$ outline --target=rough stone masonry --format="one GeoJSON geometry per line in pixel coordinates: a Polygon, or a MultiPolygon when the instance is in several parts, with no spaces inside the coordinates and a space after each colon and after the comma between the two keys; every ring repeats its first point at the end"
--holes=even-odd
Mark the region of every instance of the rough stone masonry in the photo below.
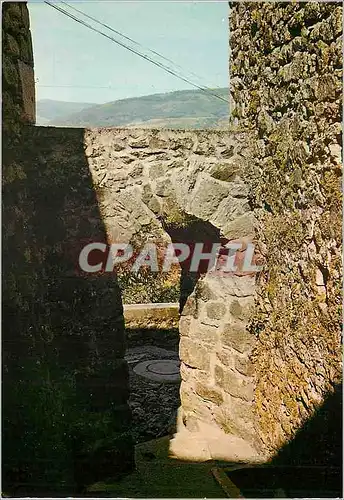
{"type": "Polygon", "coordinates": [[[312,2],[258,3],[231,3],[230,16],[230,78],[232,98],[234,104],[233,115],[238,127],[248,134],[252,157],[246,179],[250,186],[249,198],[257,220],[257,236],[260,250],[266,260],[265,270],[259,277],[250,330],[257,338],[252,354],[254,373],[254,424],[263,447],[272,454],[291,439],[340,382],[342,375],[341,350],[341,292],[342,208],[341,187],[342,139],[341,131],[342,93],[342,3],[312,2]]]}
{"type": "MultiPolygon", "coordinates": [[[[266,264],[261,275],[203,276],[186,303],[180,320],[181,400],[178,435],[188,436],[184,448],[198,437],[203,448],[192,447],[194,458],[228,458],[210,436],[216,436],[219,444],[229,435],[238,439],[242,459],[273,456],[313,414],[341,378],[340,313],[341,214],[340,175],[341,149],[340,108],[342,60],[341,5],[334,3],[262,3],[238,2],[230,5],[230,76],[233,122],[229,131],[172,131],[109,129],[66,129],[26,126],[33,123],[34,79],[27,5],[9,2],[3,9],[3,64],[4,140],[3,153],[4,213],[4,360],[6,385],[18,391],[5,390],[4,398],[8,479],[17,471],[31,483],[43,476],[49,485],[60,482],[64,466],[71,483],[95,480],[132,467],[132,451],[128,429],[128,382],[125,352],[123,311],[119,289],[113,276],[91,277],[75,275],[78,253],[88,241],[129,241],[136,234],[159,234],[169,240],[157,216],[182,212],[212,223],[229,240],[256,241],[266,264]],[[55,378],[46,366],[74,367],[78,372],[77,393],[87,400],[84,409],[91,422],[88,432],[77,422],[73,445],[69,439],[67,421],[46,419],[38,425],[34,415],[40,412],[40,398],[27,400],[24,394],[57,395],[55,378]],[[28,429],[19,463],[11,451],[19,447],[23,430],[28,429]],[[57,473],[47,468],[47,458],[59,464],[57,473]],[[80,435],[90,437],[80,448],[80,435]],[[56,450],[49,439],[61,443],[56,450]],[[104,446],[103,435],[112,436],[104,446]],[[39,385],[31,373],[39,373],[39,385]],[[24,410],[17,412],[18,399],[24,410]]],[[[54,419],[57,411],[52,402],[48,413],[54,419]]],[[[66,400],[63,408],[72,408],[66,400]]]]}

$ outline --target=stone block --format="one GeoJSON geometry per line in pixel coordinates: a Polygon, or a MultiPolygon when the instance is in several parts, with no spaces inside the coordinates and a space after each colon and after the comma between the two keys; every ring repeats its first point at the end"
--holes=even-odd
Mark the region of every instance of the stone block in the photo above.
{"type": "Polygon", "coordinates": [[[170,442],[169,447],[169,457],[181,460],[187,460],[193,462],[202,462],[207,461],[211,459],[210,451],[205,440],[200,436],[196,433],[185,430],[177,434],[170,442]]]}
{"type": "Polygon", "coordinates": [[[196,408],[199,404],[201,400],[194,392],[193,387],[193,383],[191,382],[182,380],[180,388],[180,395],[181,405],[183,409],[184,414],[188,412],[194,412],[196,408]]]}
{"type": "Polygon", "coordinates": [[[168,165],[166,163],[158,162],[157,163],[153,163],[149,168],[149,177],[152,181],[160,177],[163,177],[168,173],[169,169],[168,165]]]}
{"type": "Polygon", "coordinates": [[[228,240],[232,240],[250,236],[254,237],[254,217],[252,213],[247,213],[230,222],[223,228],[223,232],[225,236],[228,240]]]}
{"type": "Polygon", "coordinates": [[[215,380],[216,384],[220,387],[226,392],[235,398],[239,398],[249,402],[253,400],[253,384],[248,380],[240,376],[235,372],[229,369],[226,369],[216,364],[215,369],[215,380]]]}
{"type": "Polygon", "coordinates": [[[229,182],[233,180],[237,175],[239,169],[239,165],[236,164],[235,161],[230,161],[232,162],[218,164],[214,165],[209,172],[211,176],[218,180],[229,182]]]}
{"type": "Polygon", "coordinates": [[[253,297],[248,299],[236,299],[231,302],[229,309],[231,316],[236,320],[240,320],[242,321],[249,320],[252,314],[254,305],[254,301],[253,297]]]}
{"type": "Polygon", "coordinates": [[[213,319],[220,320],[226,313],[226,306],[221,302],[211,302],[206,305],[206,313],[208,317],[208,318],[213,319]]]}
{"type": "Polygon", "coordinates": [[[151,187],[149,184],[145,184],[143,187],[142,201],[143,201],[153,213],[159,214],[161,210],[161,208],[160,204],[158,200],[153,194],[151,187]]]}
{"type": "Polygon", "coordinates": [[[197,316],[197,302],[194,296],[189,296],[185,304],[182,312],[182,316],[192,316],[196,318],[197,316]]]}
{"type": "Polygon", "coordinates": [[[17,88],[19,94],[19,76],[17,64],[13,62],[11,58],[10,58],[5,55],[3,55],[2,64],[2,71],[3,77],[4,87],[8,87],[17,88]]]}
{"type": "Polygon", "coordinates": [[[195,342],[192,341],[186,337],[181,337],[179,351],[180,355],[180,359],[186,364],[191,367],[196,368],[207,371],[209,369],[210,359],[210,354],[208,349],[195,342]]]}
{"type": "Polygon", "coordinates": [[[218,271],[216,275],[208,275],[207,279],[209,284],[216,294],[218,298],[220,297],[226,299],[231,296],[240,297],[248,297],[253,295],[255,290],[255,276],[240,276],[240,277],[225,273],[222,276],[218,271]]]}
{"type": "Polygon", "coordinates": [[[235,364],[235,354],[230,350],[222,347],[219,351],[216,352],[216,355],[220,362],[227,367],[234,368],[235,364]]]}
{"type": "Polygon", "coordinates": [[[146,135],[142,135],[142,137],[134,138],[136,137],[130,137],[128,140],[128,145],[132,148],[134,149],[139,148],[137,149],[143,148],[147,148],[149,145],[149,141],[147,135],[146,133],[146,135]]]}
{"type": "Polygon", "coordinates": [[[237,398],[233,398],[234,404],[228,405],[223,404],[222,407],[214,408],[215,422],[226,434],[244,438],[247,442],[254,443],[256,440],[256,433],[254,421],[254,416],[252,412],[252,404],[244,401],[237,398]]]}
{"type": "Polygon", "coordinates": [[[195,391],[199,396],[205,400],[209,401],[213,403],[218,406],[222,404],[223,400],[223,398],[222,394],[219,390],[212,386],[203,384],[204,383],[197,382],[196,384],[195,391]]]}
{"type": "Polygon", "coordinates": [[[245,323],[241,323],[231,323],[225,325],[221,336],[221,340],[224,345],[232,348],[241,353],[249,351],[254,344],[255,340],[255,336],[247,331],[245,323]]]}
{"type": "Polygon", "coordinates": [[[195,291],[196,296],[198,300],[201,300],[205,302],[211,300],[216,300],[217,296],[212,290],[208,283],[204,280],[199,280],[196,286],[195,291]]]}
{"type": "Polygon", "coordinates": [[[171,196],[173,192],[173,188],[171,184],[170,179],[166,177],[161,178],[157,179],[156,184],[155,190],[155,194],[160,197],[167,197],[171,196]]]}
{"type": "Polygon", "coordinates": [[[4,42],[5,46],[5,50],[7,54],[10,54],[15,57],[19,57],[20,53],[20,48],[16,39],[10,34],[6,34],[5,37],[4,42]]]}
{"type": "Polygon", "coordinates": [[[254,366],[251,359],[247,356],[245,356],[235,355],[235,360],[234,365],[237,371],[243,375],[251,377],[254,373],[254,366]]]}
{"type": "Polygon", "coordinates": [[[33,57],[32,48],[31,37],[21,35],[19,38],[20,53],[20,57],[22,61],[29,64],[29,65],[33,65],[33,57]]]}
{"type": "Polygon", "coordinates": [[[190,432],[198,432],[199,430],[199,418],[195,415],[191,413],[189,413],[184,416],[185,424],[185,429],[186,429],[190,432]]]}
{"type": "Polygon", "coordinates": [[[30,29],[30,20],[28,8],[26,4],[22,3],[21,7],[22,15],[21,17],[23,26],[27,31],[30,29]]]}
{"type": "Polygon", "coordinates": [[[217,210],[215,214],[211,217],[211,222],[218,226],[223,230],[227,226],[230,221],[232,221],[250,211],[250,208],[246,199],[244,198],[235,198],[231,196],[227,196],[219,205],[217,210]]]}
{"type": "Polygon", "coordinates": [[[190,332],[190,338],[202,344],[204,343],[206,344],[213,345],[217,343],[219,338],[219,331],[218,327],[213,325],[209,325],[201,323],[202,324],[195,325],[190,332]]]}
{"type": "Polygon", "coordinates": [[[203,178],[195,189],[192,194],[192,199],[190,205],[190,209],[195,216],[208,220],[216,210],[222,200],[228,196],[228,186],[225,184],[209,177],[210,178],[203,178]]]}
{"type": "Polygon", "coordinates": [[[22,91],[23,109],[26,121],[30,123],[35,123],[36,116],[35,101],[35,90],[34,75],[33,68],[26,64],[21,61],[18,61],[18,66],[19,72],[22,91]]]}
{"type": "Polygon", "coordinates": [[[13,2],[8,2],[8,5],[6,5],[7,9],[6,9],[9,13],[12,18],[22,19],[22,7],[21,3],[13,2]]]}
{"type": "Polygon", "coordinates": [[[165,140],[158,137],[152,137],[149,142],[149,147],[152,149],[159,150],[159,152],[162,150],[167,150],[169,146],[169,144],[168,140],[165,140]]]}
{"type": "Polygon", "coordinates": [[[188,336],[190,329],[191,322],[191,318],[189,317],[182,316],[179,322],[179,332],[181,336],[188,336]]]}
{"type": "Polygon", "coordinates": [[[234,432],[235,433],[227,433],[216,425],[205,422],[199,422],[199,432],[196,434],[203,437],[202,438],[207,445],[213,460],[217,460],[229,462],[235,462],[258,463],[264,460],[263,459],[258,452],[247,439],[244,439],[234,432]]]}

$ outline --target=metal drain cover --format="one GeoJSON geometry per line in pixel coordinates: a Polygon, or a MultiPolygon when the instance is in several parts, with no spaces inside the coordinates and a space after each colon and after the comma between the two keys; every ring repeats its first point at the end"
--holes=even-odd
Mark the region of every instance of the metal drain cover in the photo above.
{"type": "Polygon", "coordinates": [[[142,362],[137,364],[133,369],[136,374],[157,382],[176,383],[180,382],[180,362],[176,360],[170,360],[151,360],[142,362]]]}

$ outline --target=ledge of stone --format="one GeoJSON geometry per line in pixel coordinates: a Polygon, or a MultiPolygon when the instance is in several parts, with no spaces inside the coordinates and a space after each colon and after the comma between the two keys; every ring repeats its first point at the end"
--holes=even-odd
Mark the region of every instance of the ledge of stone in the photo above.
{"type": "Polygon", "coordinates": [[[163,329],[178,328],[179,316],[179,303],[150,303],[148,304],[127,304],[123,306],[125,323],[126,328],[156,328],[163,329]]]}

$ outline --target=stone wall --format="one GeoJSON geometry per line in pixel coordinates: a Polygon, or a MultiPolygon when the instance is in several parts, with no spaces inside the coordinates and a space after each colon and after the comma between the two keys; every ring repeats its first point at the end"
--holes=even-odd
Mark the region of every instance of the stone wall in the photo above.
{"type": "Polygon", "coordinates": [[[102,129],[85,130],[85,152],[99,201],[100,208],[110,241],[128,242],[132,236],[152,224],[163,229],[157,215],[173,223],[173,216],[177,221],[182,212],[195,216],[220,228],[225,237],[232,233],[232,221],[246,214],[249,210],[246,198],[247,188],[240,173],[246,160],[242,153],[242,138],[239,134],[235,136],[225,131],[185,131],[125,129],[102,129]]]}
{"type": "MultiPolygon", "coordinates": [[[[239,240],[248,243],[254,236],[254,222],[247,199],[248,191],[243,178],[245,151],[240,134],[232,135],[222,131],[174,131],[107,129],[93,129],[84,131],[84,149],[108,242],[130,242],[139,234],[142,243],[148,239],[171,241],[165,229],[176,223],[185,223],[186,236],[190,225],[190,217],[196,217],[209,224],[218,232],[209,233],[209,238],[222,238],[226,241],[239,240]]],[[[245,330],[254,289],[254,276],[241,276],[239,272],[237,276],[202,275],[203,279],[186,304],[181,323],[180,355],[182,362],[183,381],[181,391],[184,420],[187,429],[193,428],[201,406],[203,418],[206,414],[208,403],[216,408],[212,422],[216,427],[254,441],[254,431],[248,424],[252,391],[252,381],[248,358],[253,337],[245,330]],[[199,287],[211,287],[210,297],[201,292],[199,287]],[[211,396],[210,403],[205,394],[207,390],[211,396]],[[197,301],[197,312],[191,308],[197,301]],[[242,342],[234,339],[237,334],[242,342]],[[191,323],[186,332],[185,325],[191,323]],[[236,416],[230,418],[232,410],[236,416]]],[[[36,128],[40,141],[49,143],[52,151],[63,150],[67,135],[74,133],[64,129],[36,128]]],[[[200,231],[195,237],[208,240],[200,231]]]]}
{"type": "MultiPolygon", "coordinates": [[[[222,443],[224,433],[241,438],[242,455],[271,454],[291,439],[340,379],[340,273],[341,223],[340,171],[341,19],[341,7],[333,3],[235,3],[230,6],[231,83],[234,131],[177,131],[159,130],[22,128],[34,122],[34,96],[32,53],[26,4],[6,3],[3,7],[3,71],[4,131],[3,164],[4,278],[3,282],[4,424],[5,488],[26,482],[26,495],[51,494],[51,485],[61,484],[61,493],[70,494],[70,484],[82,485],[130,468],[133,457],[128,430],[128,381],[126,364],[123,359],[125,349],[123,311],[116,275],[83,275],[78,268],[79,251],[90,241],[112,242],[180,241],[195,242],[201,233],[204,243],[228,241],[257,242],[265,264],[255,292],[256,276],[239,272],[228,274],[202,272],[190,278],[192,283],[180,322],[181,400],[180,425],[192,435],[210,428],[222,443]]],[[[218,458],[216,445],[208,458],[218,458]]]]}
{"type": "Polygon", "coordinates": [[[29,14],[27,6],[25,2],[5,2],[2,6],[2,48],[3,54],[2,63],[3,67],[2,71],[3,101],[3,133],[18,131],[21,124],[30,123],[35,123],[35,94],[32,43],[29,24],[29,14]]]}
{"type": "Polygon", "coordinates": [[[130,414],[127,402],[129,389],[127,364],[124,360],[124,321],[120,293],[115,277],[98,277],[80,276],[76,271],[78,252],[85,241],[107,239],[84,152],[83,131],[47,131],[42,135],[33,125],[35,118],[33,63],[28,11],[25,3],[5,2],[3,6],[3,137],[2,165],[3,235],[2,343],[3,361],[3,489],[10,495],[39,496],[67,495],[78,492],[88,483],[110,475],[117,475],[133,466],[133,450],[129,432],[130,414]],[[53,137],[58,134],[58,145],[53,137]]]}
{"type": "MultiPolygon", "coordinates": [[[[78,267],[79,254],[85,244],[91,242],[129,242],[138,234],[143,242],[150,238],[172,241],[165,229],[175,223],[188,226],[189,217],[201,218],[217,230],[208,237],[220,234],[229,239],[251,233],[253,223],[246,197],[247,191],[240,172],[246,157],[241,155],[241,137],[235,138],[223,132],[204,132],[104,129],[87,130],[34,127],[22,132],[21,143],[4,176],[4,218],[6,230],[4,237],[6,271],[4,280],[5,326],[9,335],[12,319],[16,318],[6,345],[6,364],[12,380],[22,379],[21,389],[30,392],[30,363],[37,362],[48,371],[53,387],[47,386],[54,394],[54,384],[60,384],[57,374],[50,369],[72,370],[70,391],[74,383],[82,402],[78,401],[78,415],[75,422],[72,410],[66,402],[58,400],[72,424],[57,422],[60,432],[70,432],[73,439],[62,440],[61,446],[66,448],[60,456],[68,468],[68,448],[74,452],[74,480],[80,483],[108,474],[108,465],[98,458],[103,451],[111,455],[113,472],[117,463],[120,471],[129,462],[130,446],[126,443],[128,382],[124,363],[123,312],[115,273],[86,275],[78,267]],[[88,434],[82,424],[82,417],[86,421],[99,418],[105,423],[93,430],[92,423],[88,434]],[[99,432],[108,435],[104,447],[90,452],[91,443],[103,443],[97,437],[99,432]],[[21,354],[25,360],[23,371],[18,365],[21,354]],[[16,350],[10,348],[15,338],[18,343],[16,350]]],[[[29,450],[39,465],[50,448],[44,444],[44,433],[35,439],[42,444],[35,451],[29,450]]],[[[11,411],[15,411],[15,403],[8,392],[8,430],[12,430],[11,411]]],[[[190,356],[182,345],[180,358],[189,366],[190,356]]],[[[227,291],[213,305],[222,311],[227,291]]],[[[215,326],[203,327],[205,337],[210,336],[215,326]]],[[[204,375],[204,367],[200,366],[200,376],[204,375]]],[[[237,284],[239,296],[242,287],[237,284]]],[[[254,286],[251,281],[244,287],[254,286]]]]}
{"type": "Polygon", "coordinates": [[[92,276],[78,273],[78,255],[86,241],[106,241],[105,231],[84,152],[83,131],[58,129],[52,130],[32,127],[22,131],[20,143],[10,165],[6,164],[3,180],[4,264],[3,293],[3,346],[5,373],[4,407],[5,413],[6,487],[14,487],[9,478],[14,477],[14,484],[23,476],[30,493],[50,492],[59,485],[64,493],[110,474],[116,474],[131,467],[133,458],[128,431],[130,412],[126,402],[129,394],[128,370],[124,357],[125,349],[123,312],[119,288],[114,275],[92,276]]]}
{"type": "MultiPolygon", "coordinates": [[[[240,437],[255,448],[259,448],[255,433],[252,409],[253,399],[253,373],[250,354],[256,338],[247,329],[254,300],[255,276],[213,276],[209,273],[198,282],[194,292],[189,298],[183,311],[180,323],[180,355],[183,362],[181,369],[182,381],[181,388],[182,418],[185,428],[191,432],[202,433],[202,421],[224,433],[240,437]]],[[[212,458],[219,458],[215,449],[212,458]]]]}
{"type": "MultiPolygon", "coordinates": [[[[110,242],[129,242],[142,248],[145,242],[154,241],[165,248],[169,242],[184,242],[192,245],[195,241],[207,244],[214,242],[234,231],[233,221],[242,226],[249,224],[249,208],[245,197],[247,189],[240,175],[245,158],[242,154],[242,139],[240,135],[234,136],[223,131],[174,131],[110,129],[92,129],[85,132],[85,149],[96,190],[100,208],[110,242]]],[[[192,278],[183,266],[181,271],[175,268],[168,274],[152,274],[134,278],[131,273],[128,281],[126,270],[122,268],[118,280],[123,287],[124,297],[132,302],[157,302],[178,300],[176,293],[180,290],[182,304],[192,290],[197,277],[192,278]],[[167,296],[168,288],[176,295],[167,296]],[[181,288],[176,286],[180,274],[181,288]]]]}
{"type": "MultiPolygon", "coordinates": [[[[164,231],[169,222],[178,221],[181,214],[196,217],[211,224],[225,241],[237,240],[247,243],[254,238],[254,222],[247,197],[248,191],[243,174],[246,164],[246,151],[242,135],[220,131],[165,131],[93,129],[85,132],[86,153],[99,201],[100,209],[110,241],[128,241],[136,233],[160,234],[165,239],[164,231]]],[[[198,421],[205,421],[220,431],[236,435],[255,445],[256,441],[251,411],[253,394],[252,375],[249,357],[254,338],[246,329],[253,297],[255,278],[238,272],[237,276],[210,274],[204,274],[184,307],[180,324],[180,351],[182,380],[181,393],[183,424],[187,430],[198,431],[198,421]]],[[[204,236],[200,230],[195,236],[199,242],[204,236]]],[[[191,222],[185,219],[186,233],[191,222]]]]}
{"type": "MultiPolygon", "coordinates": [[[[231,63],[230,67],[232,100],[235,104],[232,118],[237,127],[248,134],[252,157],[246,179],[250,186],[250,198],[257,220],[259,247],[266,260],[265,271],[259,276],[255,310],[250,329],[258,340],[253,352],[255,385],[254,404],[257,432],[265,448],[271,453],[290,440],[341,379],[341,161],[342,29],[342,4],[325,2],[231,3],[230,28],[231,63]]],[[[326,462],[327,446],[322,460],[326,462]]]]}

